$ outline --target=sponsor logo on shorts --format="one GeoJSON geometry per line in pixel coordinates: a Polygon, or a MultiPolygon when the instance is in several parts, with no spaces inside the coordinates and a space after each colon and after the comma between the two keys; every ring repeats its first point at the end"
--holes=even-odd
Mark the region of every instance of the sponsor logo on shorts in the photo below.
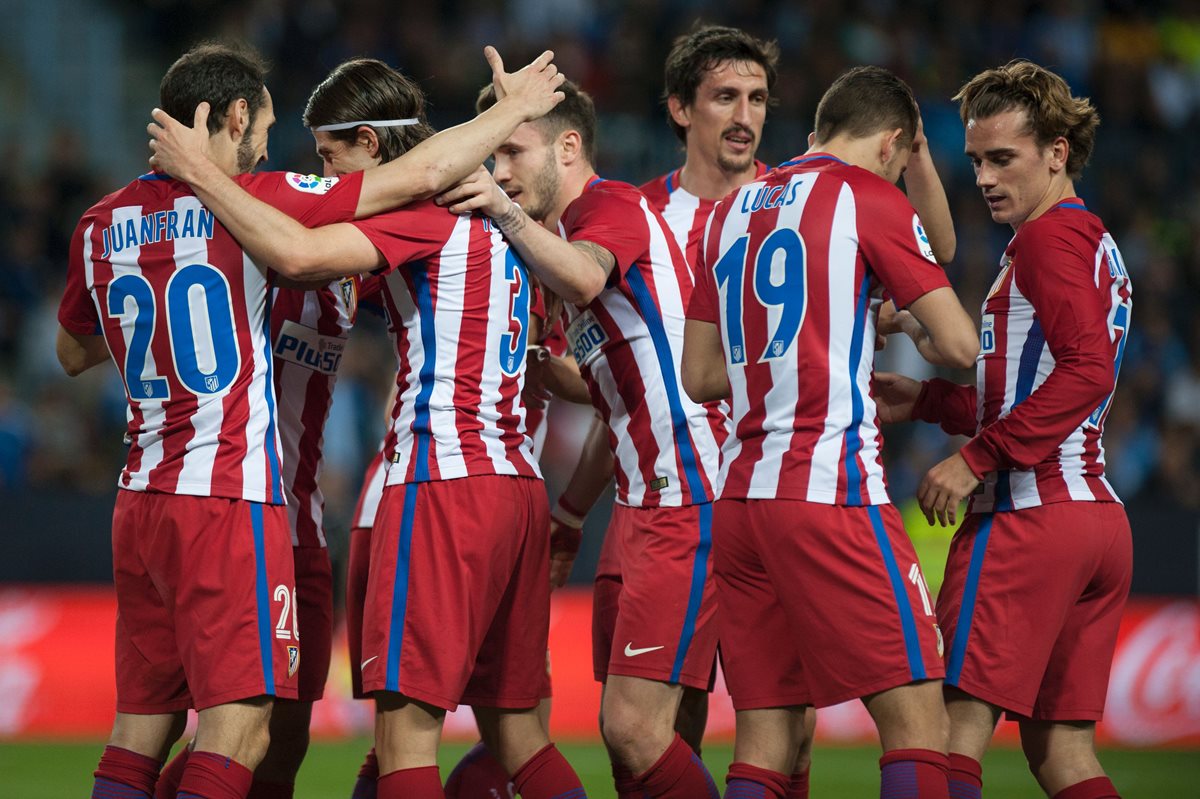
{"type": "Polygon", "coordinates": [[[365,670],[366,667],[379,656],[373,656],[361,662],[360,667],[360,671],[365,670]]]}
{"type": "Polygon", "coordinates": [[[626,644],[624,651],[625,656],[634,657],[651,652],[663,649],[666,647],[662,645],[642,648],[633,648],[631,641],[626,644]]]}
{"type": "Polygon", "coordinates": [[[299,647],[294,645],[287,646],[288,656],[288,676],[291,677],[295,675],[299,667],[300,653],[299,647]]]}

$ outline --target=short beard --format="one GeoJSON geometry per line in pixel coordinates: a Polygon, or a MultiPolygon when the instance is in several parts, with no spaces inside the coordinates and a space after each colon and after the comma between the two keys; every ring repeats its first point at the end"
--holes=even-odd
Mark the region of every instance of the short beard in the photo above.
{"type": "Polygon", "coordinates": [[[744,159],[736,160],[720,154],[717,159],[717,165],[724,173],[737,174],[747,170],[754,164],[755,158],[755,153],[747,153],[744,159]]]}
{"type": "Polygon", "coordinates": [[[537,206],[523,206],[523,209],[530,218],[539,223],[544,222],[548,217],[557,197],[561,183],[558,173],[556,156],[553,148],[549,148],[546,160],[538,173],[533,176],[530,187],[532,193],[537,199],[537,206]]]}
{"type": "Polygon", "coordinates": [[[242,138],[238,145],[237,152],[237,168],[239,174],[246,174],[252,172],[257,165],[252,144],[249,135],[242,138]]]}

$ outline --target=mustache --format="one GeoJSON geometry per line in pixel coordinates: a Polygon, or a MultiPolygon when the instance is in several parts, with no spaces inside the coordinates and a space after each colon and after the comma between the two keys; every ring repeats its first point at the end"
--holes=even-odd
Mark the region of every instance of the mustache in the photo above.
{"type": "Polygon", "coordinates": [[[741,133],[752,141],[756,140],[756,136],[754,132],[745,126],[738,124],[734,124],[727,128],[722,133],[722,138],[731,134],[741,133]]]}

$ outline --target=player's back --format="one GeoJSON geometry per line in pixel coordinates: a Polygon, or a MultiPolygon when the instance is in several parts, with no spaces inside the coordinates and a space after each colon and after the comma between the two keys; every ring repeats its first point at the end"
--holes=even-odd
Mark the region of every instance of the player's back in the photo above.
{"type": "Polygon", "coordinates": [[[919,221],[903,194],[882,178],[824,153],[793,160],[729,195],[714,212],[697,269],[700,304],[721,330],[732,393],[733,433],[722,450],[722,498],[793,498],[825,504],[865,505],[889,503],[880,455],[882,441],[869,385],[873,367],[876,316],[885,288],[902,308],[929,290],[947,285],[945,275],[935,263],[919,221]]]}
{"type": "MultiPolygon", "coordinates": [[[[268,324],[268,272],[254,264],[237,242],[185,184],[151,172],[101,200],[84,215],[75,231],[60,321],[72,331],[103,334],[126,387],[130,408],[128,433],[132,444],[119,484],[126,489],[283,503],[268,324]]],[[[350,217],[356,205],[361,178],[303,183],[308,178],[285,172],[237,176],[244,188],[302,220],[317,224],[350,217]]]]}
{"type": "Polygon", "coordinates": [[[525,430],[525,410],[520,397],[524,380],[531,288],[526,268],[491,222],[480,216],[456,216],[428,201],[355,223],[380,250],[390,266],[384,277],[383,300],[398,358],[397,397],[393,412],[393,439],[388,485],[489,474],[540,477],[525,430]]]}

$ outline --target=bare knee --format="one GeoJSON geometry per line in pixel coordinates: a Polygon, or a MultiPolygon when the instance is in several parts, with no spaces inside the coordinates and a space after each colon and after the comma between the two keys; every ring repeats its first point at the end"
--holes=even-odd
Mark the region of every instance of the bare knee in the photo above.
{"type": "Polygon", "coordinates": [[[864,698],[864,703],[876,724],[884,751],[912,748],[928,749],[941,752],[949,751],[950,722],[942,696],[941,680],[934,680],[901,686],[864,698]]]}
{"type": "Polygon", "coordinates": [[[601,732],[607,747],[620,762],[636,774],[642,773],[652,766],[671,744],[675,734],[675,722],[679,699],[679,687],[636,678],[610,678],[602,698],[601,732]]]}
{"type": "Polygon", "coordinates": [[[172,747],[183,734],[186,724],[186,712],[182,711],[176,713],[148,715],[117,713],[111,736],[108,744],[162,761],[168,756],[172,747]]]}

